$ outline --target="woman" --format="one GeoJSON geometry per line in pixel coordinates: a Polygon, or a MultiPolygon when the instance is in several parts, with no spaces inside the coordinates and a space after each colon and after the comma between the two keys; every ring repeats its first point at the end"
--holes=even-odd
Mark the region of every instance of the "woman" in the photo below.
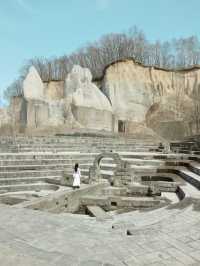
{"type": "Polygon", "coordinates": [[[79,166],[76,162],[74,169],[73,178],[74,179],[73,182],[73,187],[74,189],[79,188],[80,188],[80,184],[81,172],[79,168],[79,166]]]}

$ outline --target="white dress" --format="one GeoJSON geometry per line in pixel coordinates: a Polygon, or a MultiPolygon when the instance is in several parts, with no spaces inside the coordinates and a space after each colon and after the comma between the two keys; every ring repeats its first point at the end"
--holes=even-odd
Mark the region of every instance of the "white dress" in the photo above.
{"type": "Polygon", "coordinates": [[[80,183],[81,173],[79,168],[78,168],[76,173],[74,170],[73,177],[74,180],[73,181],[73,187],[78,187],[76,186],[80,187],[80,183]]]}

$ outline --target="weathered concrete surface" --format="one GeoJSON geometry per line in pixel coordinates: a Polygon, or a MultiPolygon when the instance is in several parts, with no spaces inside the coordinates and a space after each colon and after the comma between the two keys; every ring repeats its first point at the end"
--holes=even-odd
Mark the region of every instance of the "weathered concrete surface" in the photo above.
{"type": "Polygon", "coordinates": [[[29,202],[24,202],[17,205],[15,206],[18,208],[28,208],[37,210],[41,210],[60,213],[61,212],[66,212],[73,213],[78,211],[80,206],[80,200],[83,196],[88,194],[93,195],[97,194],[104,188],[109,185],[106,183],[101,183],[103,184],[87,185],[82,184],[79,190],[74,190],[71,188],[64,189],[43,197],[38,199],[33,200],[29,202]]]}
{"type": "MultiPolygon", "coordinates": [[[[0,205],[0,265],[4,266],[8,265],[31,266],[39,265],[44,266],[101,266],[164,265],[200,265],[200,235],[199,231],[200,221],[199,187],[200,181],[199,175],[192,173],[194,171],[200,174],[199,164],[194,164],[194,158],[190,163],[190,170],[178,169],[181,173],[188,177],[186,181],[190,182],[189,177],[196,179],[193,189],[181,185],[183,190],[192,196],[196,195],[197,200],[190,200],[186,194],[187,200],[167,208],[162,208],[148,212],[132,212],[119,215],[114,215],[113,220],[108,220],[101,222],[93,218],[82,215],[76,215],[64,213],[57,215],[47,212],[77,211],[81,197],[85,194],[98,194],[99,189],[105,190],[106,184],[87,186],[82,185],[80,190],[72,191],[58,191],[48,197],[21,204],[11,208],[0,205]],[[45,212],[28,209],[32,208],[49,211],[45,212]]],[[[16,178],[19,180],[23,172],[26,178],[29,171],[22,171],[22,169],[44,169],[42,176],[46,174],[49,162],[53,168],[70,162],[69,167],[75,161],[81,162],[83,160],[88,162],[90,157],[97,154],[91,151],[92,147],[101,149],[104,144],[109,151],[114,143],[119,148],[123,142],[134,151],[139,146],[144,145],[145,140],[123,138],[117,141],[113,138],[93,139],[72,137],[29,138],[25,137],[5,138],[0,139],[0,149],[6,143],[9,148],[16,145],[20,147],[17,153],[0,153],[0,179],[9,179],[13,182],[14,171],[18,170],[16,178]],[[72,145],[73,152],[59,153],[53,151],[61,146],[68,149],[72,145]],[[90,149],[90,154],[74,152],[76,146],[90,149]],[[30,149],[28,153],[19,152],[22,148],[30,149]],[[34,152],[38,147],[44,151],[39,153],[34,152]]],[[[138,153],[119,153],[135,166],[140,163],[141,168],[145,163],[149,166],[152,162],[157,168],[161,160],[171,159],[171,161],[190,157],[190,155],[153,153],[143,151],[138,153]]],[[[129,204],[129,200],[134,207],[136,202],[141,203],[139,198],[132,199],[122,197],[119,203],[120,207],[129,204]]],[[[104,167],[113,169],[113,161],[106,158],[104,167]]],[[[148,149],[152,141],[148,139],[146,144],[148,149]]],[[[99,199],[105,201],[105,196],[99,199]]],[[[198,155],[195,160],[199,161],[198,155]]],[[[80,163],[80,168],[84,164],[80,163]]],[[[129,188],[135,193],[134,189],[129,188]]]]}
{"type": "Polygon", "coordinates": [[[200,221],[199,211],[196,210],[186,203],[179,207],[179,203],[172,209],[163,208],[145,213],[135,212],[114,216],[114,220],[109,220],[102,222],[96,221],[96,219],[85,216],[66,214],[59,215],[51,214],[25,209],[17,209],[0,206],[0,264],[12,266],[16,265],[23,266],[33,266],[37,265],[44,266],[102,266],[165,265],[200,265],[200,251],[199,247],[200,235],[199,229],[200,221]]]}

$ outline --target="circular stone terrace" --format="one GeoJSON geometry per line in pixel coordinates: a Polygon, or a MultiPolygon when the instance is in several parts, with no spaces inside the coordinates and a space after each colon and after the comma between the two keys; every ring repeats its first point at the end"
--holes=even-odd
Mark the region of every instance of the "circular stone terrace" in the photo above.
{"type": "Polygon", "coordinates": [[[169,147],[166,143],[162,145],[150,136],[142,137],[80,136],[71,135],[59,137],[1,137],[0,143],[0,265],[20,265],[27,266],[37,265],[64,266],[94,266],[171,265],[200,265],[200,159],[198,143],[194,140],[172,143],[169,147]],[[75,162],[79,163],[82,175],[81,180],[81,189],[72,190],[72,173],[75,162]]]}

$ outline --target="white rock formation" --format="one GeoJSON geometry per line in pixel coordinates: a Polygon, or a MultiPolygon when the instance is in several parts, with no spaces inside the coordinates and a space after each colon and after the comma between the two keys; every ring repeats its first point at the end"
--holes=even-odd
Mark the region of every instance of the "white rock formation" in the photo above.
{"type": "Polygon", "coordinates": [[[88,107],[89,108],[94,108],[98,110],[103,110],[107,111],[112,112],[111,104],[110,103],[108,99],[92,81],[92,76],[90,70],[86,68],[81,68],[80,66],[76,65],[75,65],[72,70],[70,74],[67,76],[65,84],[65,93],[66,97],[72,97],[72,104],[76,106],[88,107]]]}
{"type": "Polygon", "coordinates": [[[44,97],[44,85],[35,67],[31,66],[27,75],[24,81],[23,82],[23,90],[24,96],[26,100],[42,100],[44,97]]]}
{"type": "Polygon", "coordinates": [[[112,108],[110,103],[108,99],[100,90],[96,85],[92,83],[92,76],[90,70],[85,68],[81,68],[80,66],[74,66],[71,72],[67,77],[65,83],[65,95],[68,99],[71,104],[74,117],[78,122],[87,128],[96,129],[103,129],[111,131],[112,127],[112,108]]]}

